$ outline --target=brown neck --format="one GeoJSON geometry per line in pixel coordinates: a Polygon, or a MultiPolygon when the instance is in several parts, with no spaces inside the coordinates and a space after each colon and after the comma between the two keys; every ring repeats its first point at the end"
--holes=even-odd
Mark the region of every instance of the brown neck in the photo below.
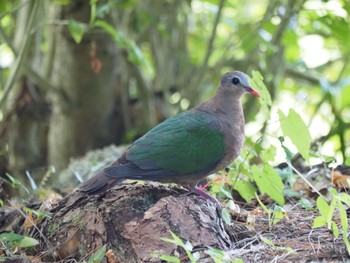
{"type": "Polygon", "coordinates": [[[220,118],[225,118],[226,116],[227,121],[232,121],[241,123],[244,122],[244,118],[243,111],[240,99],[241,94],[235,94],[231,91],[226,90],[222,89],[219,89],[211,100],[208,101],[197,107],[200,110],[204,110],[209,112],[213,112],[220,118]]]}

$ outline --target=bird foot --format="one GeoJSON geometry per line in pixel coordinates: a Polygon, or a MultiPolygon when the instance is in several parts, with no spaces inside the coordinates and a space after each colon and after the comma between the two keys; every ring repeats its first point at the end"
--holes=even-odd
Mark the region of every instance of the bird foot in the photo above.
{"type": "Polygon", "coordinates": [[[189,193],[194,193],[207,200],[209,200],[216,204],[221,210],[223,207],[222,205],[217,199],[206,192],[204,191],[200,188],[196,186],[186,186],[185,188],[189,190],[191,192],[189,193]]]}

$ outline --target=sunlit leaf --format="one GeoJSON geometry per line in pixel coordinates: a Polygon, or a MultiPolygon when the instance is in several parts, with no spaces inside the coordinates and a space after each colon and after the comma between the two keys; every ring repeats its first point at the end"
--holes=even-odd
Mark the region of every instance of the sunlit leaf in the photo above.
{"type": "Polygon", "coordinates": [[[282,131],[285,136],[289,137],[292,142],[296,147],[305,160],[309,159],[310,146],[311,142],[311,137],[307,126],[298,113],[296,113],[294,109],[290,109],[290,110],[287,116],[284,115],[282,111],[279,110],[279,115],[282,131]]]}
{"type": "Polygon", "coordinates": [[[257,184],[259,188],[262,193],[266,193],[268,195],[275,201],[280,205],[284,205],[285,202],[283,192],[284,185],[277,171],[272,167],[266,164],[265,164],[263,168],[263,169],[255,165],[252,166],[251,171],[253,175],[254,180],[257,184]]]}
{"type": "Polygon", "coordinates": [[[68,28],[69,32],[76,43],[78,44],[81,42],[84,35],[87,29],[86,25],[82,23],[80,23],[74,20],[70,20],[68,23],[68,28]]]}
{"type": "Polygon", "coordinates": [[[344,243],[345,243],[348,254],[349,256],[350,254],[350,244],[348,236],[348,217],[345,209],[341,203],[339,203],[339,207],[338,207],[340,215],[342,231],[344,243]]]}
{"type": "Polygon", "coordinates": [[[28,237],[13,233],[4,233],[0,234],[0,241],[5,243],[11,247],[15,247],[24,248],[31,247],[35,246],[39,244],[39,241],[33,238],[28,237]]]}
{"type": "Polygon", "coordinates": [[[222,210],[222,214],[221,214],[223,219],[225,222],[225,223],[229,225],[230,223],[231,225],[231,217],[227,210],[228,209],[223,208],[222,210]]]}
{"type": "Polygon", "coordinates": [[[329,206],[322,196],[319,196],[316,201],[317,207],[322,216],[326,219],[329,212],[329,206]]]}
{"type": "Polygon", "coordinates": [[[331,223],[331,229],[333,234],[335,238],[338,238],[339,234],[339,230],[336,223],[333,221],[331,223]]]}
{"type": "Polygon", "coordinates": [[[253,199],[255,198],[256,189],[254,185],[251,183],[247,181],[239,180],[237,180],[234,185],[234,188],[246,202],[248,202],[253,199]]]}
{"type": "Polygon", "coordinates": [[[260,99],[264,101],[267,105],[271,106],[272,103],[270,94],[268,90],[263,81],[264,78],[263,77],[259,71],[252,71],[252,80],[253,80],[251,85],[252,85],[255,90],[259,93],[260,97],[260,99]]]}
{"type": "Polygon", "coordinates": [[[101,247],[95,252],[90,256],[87,262],[90,263],[101,262],[105,256],[106,252],[106,245],[104,245],[101,247]]]}
{"type": "Polygon", "coordinates": [[[316,217],[315,217],[312,227],[313,228],[318,228],[326,225],[326,221],[324,217],[322,216],[318,216],[316,217]]]}

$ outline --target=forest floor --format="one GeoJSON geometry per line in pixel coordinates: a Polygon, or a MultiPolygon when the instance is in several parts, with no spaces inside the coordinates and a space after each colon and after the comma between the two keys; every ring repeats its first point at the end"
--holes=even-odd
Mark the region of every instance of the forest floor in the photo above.
{"type": "MultiPolygon", "coordinates": [[[[235,240],[221,256],[221,260],[215,262],[342,262],[350,260],[343,238],[344,224],[341,219],[340,209],[335,209],[329,222],[332,222],[332,231],[327,228],[327,225],[313,229],[315,219],[321,215],[316,203],[317,196],[305,185],[295,190],[304,192],[313,205],[308,209],[294,198],[287,198],[285,205],[278,215],[270,209],[266,210],[257,203],[249,205],[243,202],[237,201],[236,204],[239,208],[236,212],[230,211],[231,222],[228,227],[235,240]],[[338,237],[334,237],[337,231],[333,231],[336,225],[338,230],[338,237]]],[[[38,238],[38,230],[42,231],[38,217],[42,216],[32,212],[40,209],[44,212],[60,206],[59,195],[52,193],[42,202],[28,202],[24,205],[32,209],[25,209],[11,201],[7,202],[0,208],[0,261],[7,262],[46,262],[42,256],[46,251],[18,246],[18,240],[11,240],[12,237],[5,239],[1,237],[3,233],[17,233],[25,236],[38,238]]],[[[68,179],[68,171],[75,171],[80,168],[81,175],[83,170],[87,170],[86,166],[90,166],[94,159],[111,161],[123,151],[114,147],[110,147],[77,161],[72,162],[71,166],[65,172],[67,177],[60,181],[67,183],[70,187],[74,179],[68,179]]],[[[158,204],[162,194],[176,198],[182,197],[181,192],[171,187],[159,186],[151,186],[145,185],[126,186],[126,190],[130,192],[144,188],[147,197],[147,190],[160,189],[159,197],[153,198],[152,203],[154,207],[158,204]]],[[[194,246],[190,252],[200,254],[199,262],[214,262],[212,258],[206,253],[208,246],[194,246]]],[[[321,192],[332,184],[337,186],[337,182],[329,178],[318,179],[318,182],[313,182],[321,192]]],[[[95,198],[92,202],[112,202],[110,198],[120,201],[121,197],[112,196],[119,191],[114,189],[107,198],[95,198]]],[[[183,249],[178,249],[174,255],[182,262],[191,262],[183,249]]],[[[84,257],[63,260],[60,262],[95,262],[85,255],[84,257]]],[[[120,262],[112,256],[113,252],[109,251],[101,262],[115,263],[120,262]]],[[[347,222],[349,226],[349,208],[346,206],[347,222]]],[[[271,201],[267,198],[264,203],[268,206],[271,201]]],[[[349,231],[348,227],[345,231],[349,239],[349,231]]],[[[190,201],[196,196],[188,195],[190,201]]],[[[343,174],[338,175],[338,183],[343,174]]],[[[70,197],[75,194],[68,194],[65,199],[70,197]]],[[[64,183],[59,188],[64,189],[64,183]]],[[[67,194],[73,191],[67,189],[67,194]]],[[[150,209],[143,214],[149,214],[150,209]]],[[[83,200],[89,204],[90,200],[83,200]]],[[[123,211],[127,213],[127,206],[123,211]]],[[[101,210],[95,212],[102,214],[101,210]]],[[[152,262],[161,262],[156,260],[152,262]]]]}

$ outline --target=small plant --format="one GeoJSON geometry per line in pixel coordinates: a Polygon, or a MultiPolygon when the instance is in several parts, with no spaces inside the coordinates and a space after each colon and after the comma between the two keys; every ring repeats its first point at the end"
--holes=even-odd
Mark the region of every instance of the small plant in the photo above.
{"type": "Polygon", "coordinates": [[[101,247],[95,252],[90,256],[87,262],[88,263],[102,262],[103,258],[105,257],[106,251],[106,245],[104,245],[101,247]]]}
{"type": "MultiPolygon", "coordinates": [[[[199,252],[194,252],[193,249],[193,245],[188,241],[185,243],[174,233],[171,230],[170,233],[172,237],[172,239],[166,238],[161,238],[161,241],[162,240],[169,243],[174,244],[184,249],[190,262],[193,263],[199,262],[200,256],[199,252]]],[[[210,248],[204,251],[204,252],[212,258],[215,263],[239,263],[244,262],[240,259],[231,259],[229,253],[225,252],[225,251],[213,248],[210,248]]],[[[158,253],[152,253],[151,256],[160,258],[162,260],[167,261],[165,262],[179,263],[181,262],[180,258],[175,256],[166,255],[158,253]]]]}
{"type": "Polygon", "coordinates": [[[339,230],[337,225],[335,221],[333,220],[336,209],[339,211],[340,218],[343,237],[344,242],[348,253],[350,256],[350,243],[348,237],[348,221],[346,209],[343,205],[350,206],[350,195],[346,193],[337,193],[335,189],[331,188],[330,192],[333,196],[332,200],[329,206],[323,197],[319,196],[317,200],[317,207],[321,215],[316,217],[313,224],[312,228],[316,228],[320,227],[327,226],[328,229],[332,231],[334,236],[338,239],[339,234],[339,230]]]}
{"type": "Polygon", "coordinates": [[[206,255],[207,254],[213,259],[214,263],[224,263],[228,262],[233,263],[242,263],[245,262],[241,259],[240,258],[232,259],[231,258],[228,252],[222,250],[211,248],[210,248],[205,251],[206,255]]]}
{"type": "MultiPolygon", "coordinates": [[[[166,238],[161,238],[161,240],[162,240],[169,243],[174,244],[184,249],[191,263],[195,263],[200,257],[199,253],[197,252],[193,252],[193,245],[188,241],[185,243],[174,233],[171,230],[170,233],[172,237],[172,239],[166,238]]],[[[181,262],[179,258],[174,256],[167,255],[156,253],[152,253],[151,256],[158,257],[162,260],[166,261],[167,262],[179,263],[181,262]]]]}
{"type": "Polygon", "coordinates": [[[272,210],[266,207],[261,201],[258,196],[257,194],[256,197],[256,198],[260,205],[267,214],[268,215],[269,229],[271,231],[273,225],[277,223],[283,218],[284,218],[286,213],[282,207],[276,205],[274,208],[274,210],[272,210]]]}
{"type": "Polygon", "coordinates": [[[4,233],[0,234],[0,242],[4,244],[7,249],[25,248],[35,246],[39,244],[39,241],[33,238],[28,237],[13,233],[4,233]]]}

